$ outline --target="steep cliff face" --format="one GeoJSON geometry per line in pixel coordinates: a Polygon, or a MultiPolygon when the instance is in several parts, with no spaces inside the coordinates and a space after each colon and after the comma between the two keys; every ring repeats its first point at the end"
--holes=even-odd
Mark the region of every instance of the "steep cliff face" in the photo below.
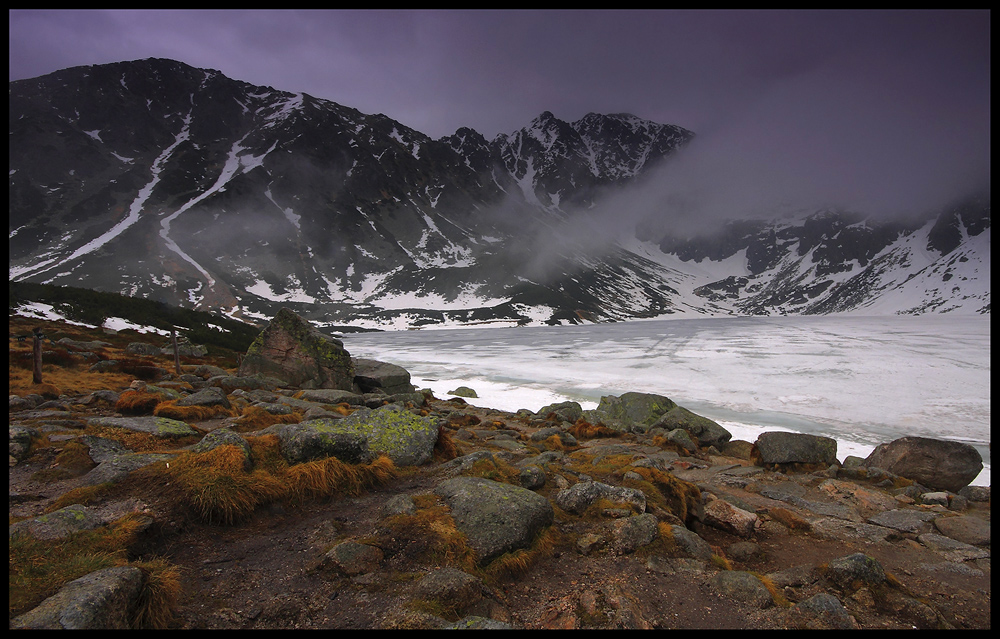
{"type": "Polygon", "coordinates": [[[909,306],[891,302],[892,312],[960,309],[978,313],[989,310],[989,201],[971,201],[908,226],[877,223],[838,212],[812,212],[785,222],[734,222],[692,240],[667,236],[593,242],[582,215],[607,195],[627,189],[693,138],[691,131],[622,114],[590,114],[571,124],[545,112],[521,130],[489,140],[468,128],[436,141],[393,120],[302,94],[254,86],[173,61],[154,59],[71,69],[9,85],[9,278],[95,288],[257,319],[271,318],[282,305],[323,324],[388,327],[477,322],[530,323],[622,319],[663,314],[826,312],[872,308],[905,288],[909,306]]]}

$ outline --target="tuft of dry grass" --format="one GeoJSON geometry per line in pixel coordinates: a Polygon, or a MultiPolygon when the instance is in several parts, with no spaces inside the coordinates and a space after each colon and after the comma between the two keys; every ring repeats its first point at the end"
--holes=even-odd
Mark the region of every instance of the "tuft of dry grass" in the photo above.
{"type": "Polygon", "coordinates": [[[181,406],[176,403],[180,400],[160,401],[152,411],[153,415],[188,422],[198,422],[223,417],[235,416],[235,411],[220,405],[212,406],[181,406]]]}
{"type": "Polygon", "coordinates": [[[448,430],[442,425],[438,430],[438,438],[434,446],[433,455],[435,462],[444,462],[455,458],[459,456],[459,452],[457,447],[448,430]]]}
{"type": "Polygon", "coordinates": [[[471,574],[476,570],[477,560],[464,534],[458,530],[447,506],[438,495],[429,494],[413,496],[414,502],[417,507],[417,513],[395,515],[382,520],[380,530],[371,541],[389,554],[403,553],[409,559],[431,565],[453,565],[471,574]]]}
{"type": "Polygon", "coordinates": [[[165,401],[165,397],[157,392],[130,390],[120,394],[119,398],[114,407],[115,411],[125,415],[141,416],[144,415],[152,415],[154,411],[160,403],[165,401]]]}
{"type": "Polygon", "coordinates": [[[19,534],[9,538],[9,614],[11,618],[30,610],[55,593],[68,582],[100,569],[127,564],[127,551],[136,541],[144,523],[141,515],[130,514],[108,525],[92,530],[80,532],[59,540],[40,540],[26,534],[19,534]]]}
{"type": "Polygon", "coordinates": [[[569,431],[574,437],[581,440],[585,439],[604,438],[614,438],[621,437],[623,433],[606,427],[600,424],[595,425],[588,422],[581,417],[569,431]]]}
{"type": "Polygon", "coordinates": [[[165,629],[172,622],[182,588],[179,567],[171,564],[164,558],[153,559],[132,564],[141,570],[145,578],[136,608],[136,612],[132,621],[132,627],[136,629],[165,629]]]}
{"type": "MultiPolygon", "coordinates": [[[[654,495],[659,495],[664,500],[663,507],[685,522],[689,522],[697,513],[701,498],[700,490],[696,485],[677,478],[671,474],[652,468],[633,467],[629,469],[640,475],[644,481],[656,489],[654,495]]],[[[647,492],[647,500],[651,494],[647,492]]]]}
{"type": "Polygon", "coordinates": [[[243,409],[242,413],[233,423],[233,430],[240,433],[255,432],[276,424],[292,424],[301,422],[304,414],[300,411],[294,411],[290,414],[284,415],[273,414],[262,408],[255,406],[248,406],[243,409]]]}

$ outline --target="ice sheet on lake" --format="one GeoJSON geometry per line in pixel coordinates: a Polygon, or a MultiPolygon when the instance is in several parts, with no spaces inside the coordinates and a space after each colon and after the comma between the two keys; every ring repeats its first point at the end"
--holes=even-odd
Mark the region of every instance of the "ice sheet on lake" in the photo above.
{"type": "Polygon", "coordinates": [[[590,408],[604,395],[635,391],[663,394],[694,411],[752,433],[778,429],[834,436],[840,443],[838,456],[866,455],[877,445],[909,434],[970,442],[979,449],[987,465],[977,484],[989,483],[990,399],[990,317],[862,317],[828,316],[657,320],[577,326],[389,332],[345,336],[345,345],[354,356],[369,357],[400,364],[440,398],[460,384],[474,387],[482,398],[471,403],[508,410],[523,408],[535,410],[548,403],[572,399],[590,408]]]}

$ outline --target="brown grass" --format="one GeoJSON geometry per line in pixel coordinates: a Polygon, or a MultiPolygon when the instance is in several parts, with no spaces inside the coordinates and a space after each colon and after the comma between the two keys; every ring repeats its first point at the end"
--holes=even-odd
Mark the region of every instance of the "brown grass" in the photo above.
{"type": "Polygon", "coordinates": [[[469,546],[465,535],[458,530],[450,514],[450,510],[437,495],[415,495],[414,501],[418,509],[415,514],[401,514],[388,517],[381,522],[380,529],[372,541],[390,555],[402,552],[407,558],[430,565],[453,565],[469,573],[476,571],[477,558],[469,546]]]}
{"type": "Polygon", "coordinates": [[[115,411],[124,415],[143,416],[148,415],[152,415],[157,406],[166,399],[163,395],[155,392],[145,391],[129,390],[120,394],[119,398],[114,407],[115,411]]]}
{"type": "Polygon", "coordinates": [[[592,424],[581,418],[573,426],[569,431],[576,439],[613,438],[621,437],[623,433],[606,427],[600,424],[596,425],[592,424]]]}
{"type": "Polygon", "coordinates": [[[281,415],[273,414],[262,408],[255,406],[248,406],[242,410],[242,414],[233,422],[233,430],[240,433],[255,432],[276,424],[292,424],[301,422],[304,415],[301,411],[295,411],[286,415],[281,415]]]}
{"type": "Polygon", "coordinates": [[[181,406],[177,404],[178,400],[160,401],[153,410],[153,415],[188,422],[197,422],[224,417],[236,416],[236,411],[221,405],[211,406],[181,406]]]}
{"type": "Polygon", "coordinates": [[[433,456],[435,462],[444,462],[455,458],[460,455],[458,449],[448,430],[442,425],[438,430],[438,438],[434,447],[433,456]]]}
{"type": "MultiPolygon", "coordinates": [[[[43,382],[50,384],[67,394],[78,395],[97,390],[111,390],[118,391],[129,386],[134,377],[118,373],[96,373],[84,370],[78,370],[59,368],[43,364],[43,382]]],[[[32,371],[9,366],[9,394],[24,396],[38,391],[38,385],[32,384],[32,371]]]]}
{"type": "MultiPolygon", "coordinates": [[[[656,494],[664,500],[662,506],[686,523],[696,516],[701,497],[700,491],[696,485],[679,479],[671,474],[652,468],[633,467],[629,469],[638,474],[655,489],[653,503],[657,503],[656,494]]],[[[648,500],[651,496],[649,492],[645,491],[648,500]]]]}
{"type": "Polygon", "coordinates": [[[132,627],[138,629],[165,629],[172,622],[182,588],[180,576],[180,568],[161,558],[157,558],[132,564],[143,572],[145,578],[143,587],[140,593],[135,616],[132,622],[132,627]]]}

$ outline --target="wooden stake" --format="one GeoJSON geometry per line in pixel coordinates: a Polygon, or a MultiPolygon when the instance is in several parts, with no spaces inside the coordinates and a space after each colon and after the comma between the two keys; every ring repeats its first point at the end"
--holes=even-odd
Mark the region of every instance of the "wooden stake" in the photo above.
{"type": "Polygon", "coordinates": [[[171,334],[173,351],[175,368],[175,372],[178,376],[181,375],[181,368],[179,356],[179,351],[176,333],[176,329],[173,325],[171,328],[171,334]]]}
{"type": "Polygon", "coordinates": [[[33,329],[33,384],[42,384],[42,340],[44,337],[41,327],[37,327],[33,329]]]}

